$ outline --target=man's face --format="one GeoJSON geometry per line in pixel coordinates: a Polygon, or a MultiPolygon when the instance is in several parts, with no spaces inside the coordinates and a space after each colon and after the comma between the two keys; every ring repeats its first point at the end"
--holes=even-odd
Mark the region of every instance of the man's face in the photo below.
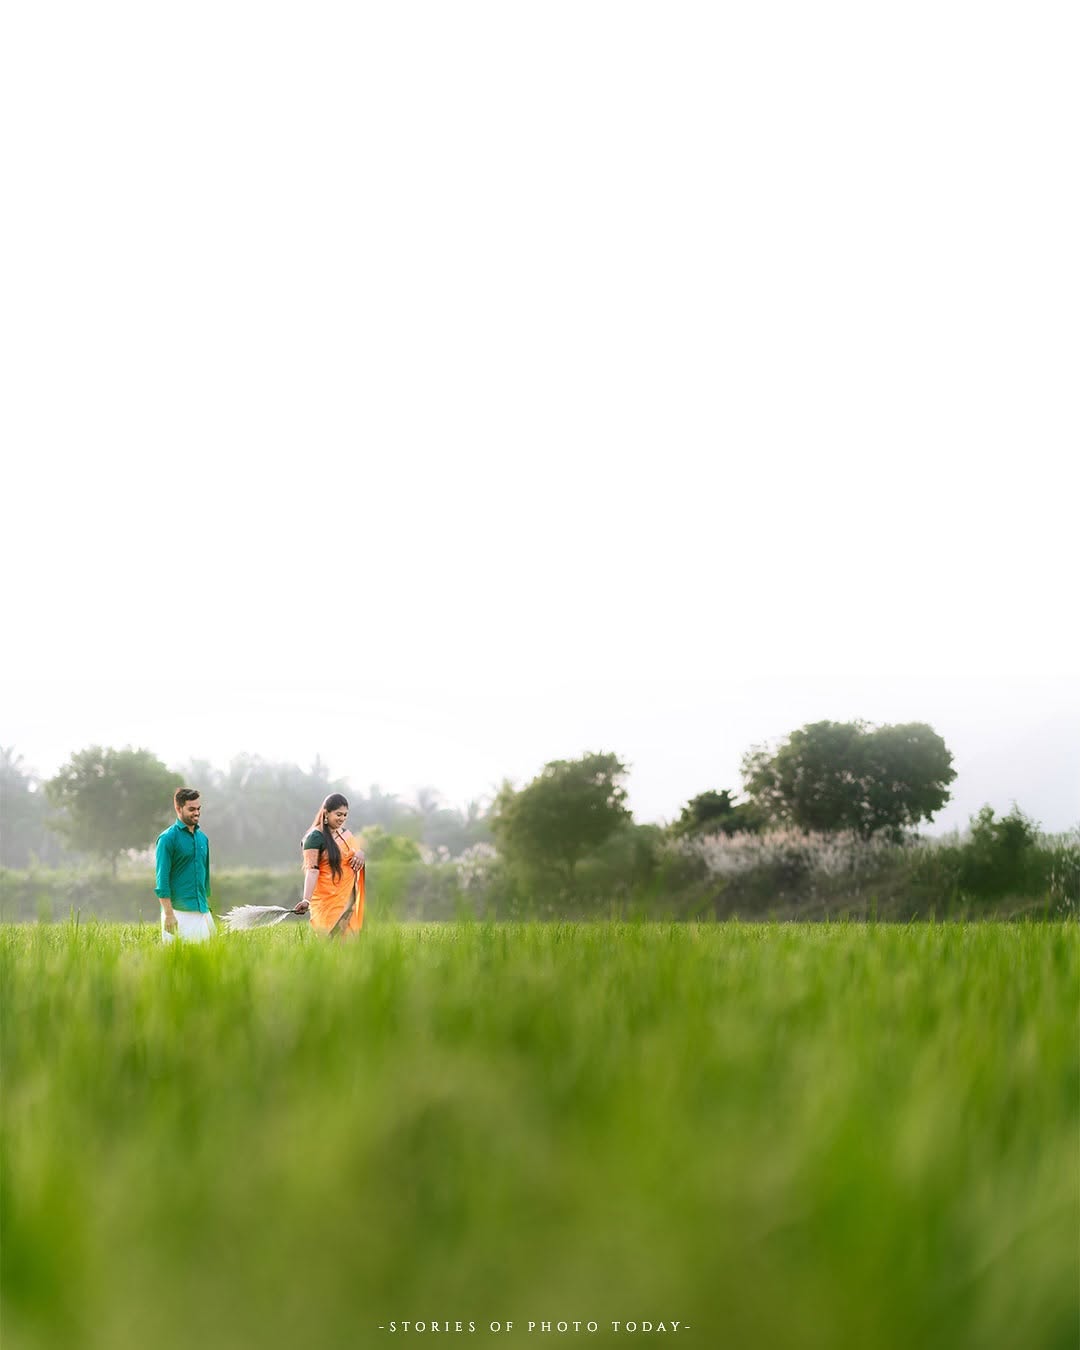
{"type": "Polygon", "coordinates": [[[201,810],[201,799],[196,799],[184,803],[179,807],[178,815],[183,825],[187,828],[193,828],[199,821],[201,810]]]}

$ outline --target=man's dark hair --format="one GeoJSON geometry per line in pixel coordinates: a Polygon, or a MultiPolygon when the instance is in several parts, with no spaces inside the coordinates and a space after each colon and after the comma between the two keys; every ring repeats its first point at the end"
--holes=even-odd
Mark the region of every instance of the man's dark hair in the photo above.
{"type": "Polygon", "coordinates": [[[174,794],[174,805],[178,812],[183,805],[189,802],[199,799],[200,795],[199,790],[185,787],[180,787],[174,794]]]}

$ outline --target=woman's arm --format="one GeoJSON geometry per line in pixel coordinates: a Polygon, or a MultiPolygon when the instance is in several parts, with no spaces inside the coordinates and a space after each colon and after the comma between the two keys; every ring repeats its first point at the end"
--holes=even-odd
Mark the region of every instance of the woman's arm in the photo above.
{"type": "Polygon", "coordinates": [[[309,907],[311,897],[317,883],[320,851],[316,849],[304,849],[303,854],[304,878],[303,899],[296,908],[296,912],[302,912],[309,907]]]}

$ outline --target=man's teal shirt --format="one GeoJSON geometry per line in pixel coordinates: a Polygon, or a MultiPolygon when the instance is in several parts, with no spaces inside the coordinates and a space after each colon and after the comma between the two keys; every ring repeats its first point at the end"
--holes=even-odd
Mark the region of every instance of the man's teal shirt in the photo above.
{"type": "Polygon", "coordinates": [[[158,837],[156,845],[156,895],[160,898],[170,897],[174,910],[209,912],[208,900],[211,894],[209,841],[197,824],[192,832],[178,820],[158,837]]]}

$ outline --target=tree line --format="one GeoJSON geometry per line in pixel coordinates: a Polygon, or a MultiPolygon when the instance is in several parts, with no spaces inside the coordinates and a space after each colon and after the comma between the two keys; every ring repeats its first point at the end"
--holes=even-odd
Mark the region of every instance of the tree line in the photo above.
{"type": "MultiPolygon", "coordinates": [[[[556,866],[571,884],[578,864],[635,823],[626,805],[627,766],[613,753],[590,752],[575,760],[551,761],[522,789],[505,781],[489,804],[473,800],[463,811],[446,806],[433,788],[422,789],[410,804],[374,785],[365,794],[332,777],[318,757],[309,769],[241,754],[223,771],[199,759],[172,770],[146,749],[89,747],[74,754],[48,782],[37,779],[13,748],[0,749],[0,865],[55,865],[90,853],[115,866],[124,852],[145,849],[172,820],[171,797],[178,785],[198,786],[208,804],[207,824],[217,865],[286,866],[297,861],[300,837],[319,802],[334,790],[350,799],[350,825],[365,832],[370,857],[457,858],[477,844],[494,842],[508,861],[525,869],[556,866]]],[[[897,841],[946,805],[954,775],[952,756],[941,737],[923,722],[884,726],[821,721],[794,731],[776,747],[753,746],[742,759],[742,790],[710,788],[689,799],[666,831],[675,838],[762,831],[780,825],[818,832],[847,832],[867,840],[879,835],[897,841]]]]}
{"type": "MultiPolygon", "coordinates": [[[[730,789],[710,789],[690,799],[668,830],[672,835],[686,837],[759,831],[785,825],[806,832],[847,833],[865,840],[881,835],[896,842],[934,816],[949,800],[949,786],[955,777],[951,755],[941,737],[924,723],[873,727],[863,722],[841,723],[821,721],[792,732],[776,749],[755,745],[742,759],[743,801],[730,789]]],[[[517,792],[508,783],[494,800],[491,824],[502,853],[527,868],[558,864],[571,882],[579,861],[602,846],[633,819],[625,804],[627,767],[613,754],[595,753],[574,761],[552,761],[531,784],[517,792]]]]}
{"type": "Polygon", "coordinates": [[[297,863],[302,837],[320,802],[331,792],[342,791],[350,800],[350,825],[366,829],[374,853],[409,859],[456,856],[472,845],[492,839],[484,805],[474,800],[461,810],[445,805],[435,788],[422,788],[411,803],[372,784],[366,793],[352,789],[346,780],[333,777],[318,757],[306,771],[293,763],[268,761],[250,753],[235,757],[224,771],[198,759],[172,770],[147,749],[89,747],[74,754],[50,780],[39,779],[11,746],[0,750],[0,865],[12,868],[65,865],[90,854],[114,867],[127,852],[145,850],[175,818],[170,801],[177,786],[197,786],[207,804],[206,823],[215,865],[278,867],[297,863]]]}

